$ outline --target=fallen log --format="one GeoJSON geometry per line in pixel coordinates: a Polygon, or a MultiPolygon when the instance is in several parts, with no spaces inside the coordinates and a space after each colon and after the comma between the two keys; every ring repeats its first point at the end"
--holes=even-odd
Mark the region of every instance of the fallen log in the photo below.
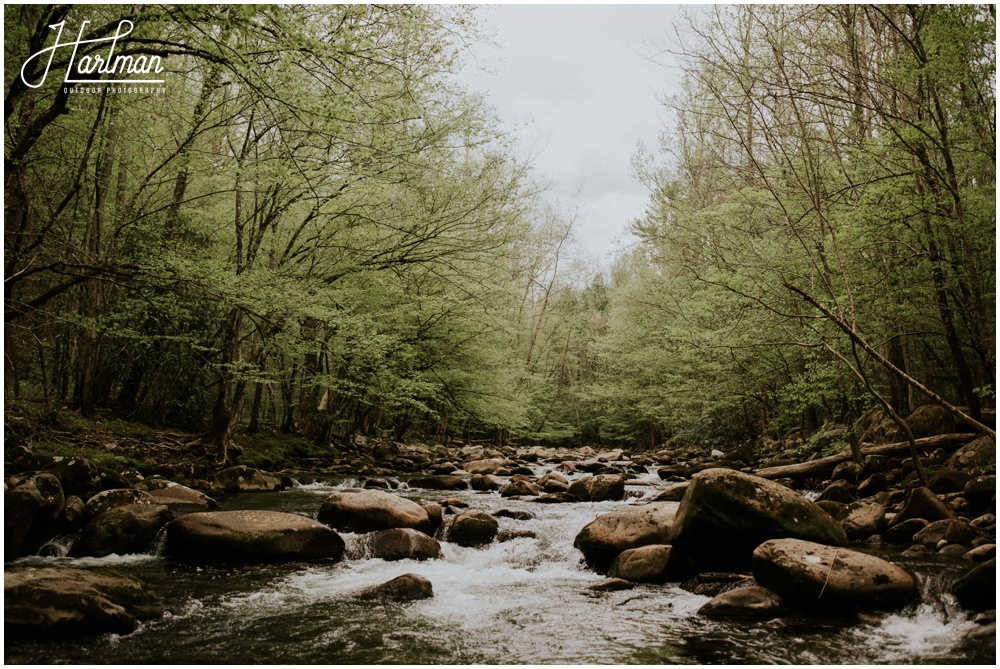
{"type": "MultiPolygon", "coordinates": [[[[797,464],[771,467],[755,470],[754,475],[767,479],[788,478],[798,479],[824,475],[832,471],[837,464],[851,460],[852,456],[849,448],[845,448],[837,454],[797,464]]],[[[918,449],[932,449],[940,447],[962,445],[971,441],[980,435],[973,433],[954,433],[916,439],[915,443],[918,449]]],[[[862,455],[885,455],[890,456],[909,455],[910,449],[908,441],[877,445],[862,445],[862,455]]]]}

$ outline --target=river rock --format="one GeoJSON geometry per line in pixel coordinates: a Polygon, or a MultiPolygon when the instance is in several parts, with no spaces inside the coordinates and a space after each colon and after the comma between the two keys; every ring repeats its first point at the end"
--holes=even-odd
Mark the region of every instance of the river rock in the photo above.
{"type": "Polygon", "coordinates": [[[630,581],[619,578],[609,578],[589,586],[588,589],[597,592],[613,592],[625,590],[630,590],[635,588],[636,584],[630,581]]]}
{"type": "Polygon", "coordinates": [[[949,462],[949,467],[954,470],[967,473],[976,476],[995,473],[996,457],[996,447],[993,438],[987,436],[983,436],[972,441],[961,448],[952,456],[949,462]]]}
{"type": "Polygon", "coordinates": [[[593,502],[608,501],[618,501],[624,498],[624,480],[620,475],[610,474],[600,474],[595,476],[582,478],[569,485],[568,494],[581,500],[593,502]]]}
{"type": "Polygon", "coordinates": [[[617,578],[640,583],[665,583],[671,574],[671,546],[660,544],[652,544],[632,549],[628,549],[618,554],[609,569],[607,575],[611,578],[617,578]]]}
{"type": "Polygon", "coordinates": [[[945,495],[950,493],[961,492],[965,486],[974,476],[968,473],[945,469],[931,476],[928,483],[928,488],[937,495],[945,495]]]}
{"type": "Polygon", "coordinates": [[[912,542],[913,536],[926,527],[930,523],[923,518],[911,518],[895,525],[891,525],[885,532],[885,539],[888,543],[895,544],[907,544],[912,542]]]}
{"type": "Polygon", "coordinates": [[[859,541],[879,532],[885,524],[885,509],[881,505],[869,502],[854,502],[846,507],[844,516],[841,520],[841,524],[848,538],[853,541],[859,541]]]}
{"type": "Polygon", "coordinates": [[[549,472],[544,475],[538,480],[538,484],[544,492],[551,493],[564,492],[568,490],[569,486],[568,480],[564,477],[553,472],[549,472]]]}
{"type": "Polygon", "coordinates": [[[63,490],[59,481],[54,475],[47,473],[34,473],[19,479],[4,492],[5,535],[4,544],[5,561],[21,556],[34,554],[44,544],[59,532],[65,501],[63,490]]]}
{"type": "Polygon", "coordinates": [[[766,620],[776,617],[782,613],[783,603],[780,596],[768,589],[758,585],[752,585],[731,590],[718,594],[698,610],[698,614],[709,618],[720,619],[766,620]]]}
{"type": "Polygon", "coordinates": [[[5,633],[21,636],[36,636],[46,640],[83,634],[128,633],[134,630],[140,621],[163,616],[162,601],[138,580],[118,573],[65,567],[19,567],[5,570],[4,581],[5,633]]]}
{"type": "Polygon", "coordinates": [[[65,494],[79,495],[100,490],[102,489],[102,478],[100,468],[88,459],[79,457],[58,457],[46,470],[58,478],[65,494]]]}
{"type": "Polygon", "coordinates": [[[630,506],[601,515],[582,529],[577,535],[574,541],[574,546],[581,551],[587,564],[592,568],[600,572],[606,571],[621,551],[652,544],[666,544],[678,505],[668,502],[662,502],[638,506],[630,506]]]}
{"type": "Polygon", "coordinates": [[[429,521],[429,526],[426,533],[430,536],[434,536],[443,523],[443,507],[439,504],[432,502],[424,502],[420,505],[427,513],[429,521]]]}
{"type": "Polygon", "coordinates": [[[227,493],[252,492],[271,492],[281,490],[283,486],[280,479],[263,471],[245,466],[239,465],[220,471],[214,479],[214,487],[218,488],[227,493]]]}
{"type": "Polygon", "coordinates": [[[409,559],[421,560],[432,559],[437,559],[442,556],[441,547],[438,541],[420,531],[409,528],[394,528],[370,533],[363,536],[362,541],[366,553],[372,557],[390,561],[409,559]]]}
{"type": "Polygon", "coordinates": [[[435,476],[411,478],[408,483],[411,488],[422,488],[426,489],[451,491],[460,490],[467,490],[469,487],[468,482],[459,477],[450,475],[435,475],[435,476]]]}
{"type": "Polygon", "coordinates": [[[996,543],[989,543],[980,545],[966,552],[962,557],[973,562],[985,562],[991,559],[995,558],[996,550],[996,543]]]}
{"type": "Polygon", "coordinates": [[[855,462],[849,461],[843,462],[834,467],[830,477],[832,481],[844,480],[851,484],[857,484],[863,468],[855,462]]]}
{"type": "Polygon", "coordinates": [[[877,557],[849,549],[827,546],[797,539],[778,539],[765,542],[753,552],[753,575],[758,584],[772,590],[788,602],[807,607],[823,607],[835,609],[866,609],[895,610],[915,601],[918,596],[916,579],[905,570],[877,557]]]}
{"type": "Polygon", "coordinates": [[[836,480],[826,487],[821,493],[817,501],[831,501],[849,504],[857,500],[856,494],[856,487],[846,480],[836,480]]]}
{"type": "Polygon", "coordinates": [[[431,532],[431,525],[427,510],[415,502],[396,495],[377,490],[367,490],[356,492],[340,492],[331,494],[324,502],[318,514],[319,521],[341,531],[364,533],[386,529],[401,528],[411,528],[427,533],[431,532]]]}
{"type": "Polygon", "coordinates": [[[140,503],[116,506],[105,511],[90,520],[84,527],[68,554],[73,557],[103,557],[113,554],[119,555],[145,553],[161,529],[174,518],[174,514],[165,506],[140,503]]]}
{"type": "Polygon", "coordinates": [[[887,490],[889,484],[888,479],[884,473],[879,472],[875,472],[862,481],[858,486],[857,495],[859,499],[871,497],[887,490]]]}
{"type": "Polygon", "coordinates": [[[535,518],[534,514],[527,511],[505,509],[501,509],[493,513],[494,517],[500,518],[502,517],[520,521],[531,520],[535,518]]]}
{"type": "Polygon", "coordinates": [[[978,513],[996,507],[996,475],[986,475],[973,478],[963,487],[963,495],[974,510],[978,513]]]}
{"type": "Polygon", "coordinates": [[[933,492],[925,487],[919,487],[911,490],[901,509],[888,524],[890,528],[912,518],[920,518],[932,522],[938,520],[958,518],[956,514],[937,498],[933,492]]]}
{"type": "Polygon", "coordinates": [[[794,491],[775,482],[728,469],[710,469],[695,475],[678,509],[668,543],[679,549],[692,567],[699,571],[714,569],[742,569],[748,566],[755,547],[770,539],[792,538],[837,546],[847,545],[847,536],[838,522],[817,506],[794,491]]]}
{"type": "Polygon", "coordinates": [[[492,474],[502,467],[512,466],[516,463],[510,460],[499,458],[474,460],[467,462],[462,465],[462,469],[471,474],[480,474],[485,475],[492,474]]]}
{"type": "Polygon", "coordinates": [[[345,543],[338,533],[326,525],[301,515],[272,511],[256,511],[245,510],[203,512],[186,515],[167,525],[167,554],[194,562],[232,562],[236,563],[298,561],[326,559],[340,560],[344,552],[345,543]]]}
{"type": "Polygon", "coordinates": [[[456,517],[449,528],[447,534],[447,541],[466,547],[480,547],[490,544],[497,535],[499,528],[498,520],[484,512],[474,511],[464,513],[456,517]]]}
{"type": "Polygon", "coordinates": [[[146,491],[129,488],[118,488],[99,492],[88,499],[85,505],[85,518],[92,519],[113,508],[129,505],[153,504],[153,498],[146,491]]]}
{"type": "Polygon", "coordinates": [[[411,573],[402,575],[391,580],[363,591],[356,596],[360,599],[367,600],[378,600],[398,602],[414,601],[433,597],[433,589],[432,584],[427,578],[411,573]]]}
{"type": "Polygon", "coordinates": [[[932,522],[912,536],[912,543],[923,545],[929,548],[937,548],[942,540],[949,544],[960,544],[969,546],[977,533],[963,520],[955,520],[943,520],[932,522]]]}
{"type": "Polygon", "coordinates": [[[67,496],[62,513],[62,523],[66,531],[70,532],[74,532],[83,527],[87,520],[85,504],[82,499],[76,496],[67,496]]]}
{"type": "Polygon", "coordinates": [[[136,489],[146,491],[152,499],[152,503],[164,505],[173,510],[183,510],[187,511],[206,510],[217,507],[217,502],[206,494],[175,482],[159,478],[149,478],[135,485],[136,489]]]}
{"type": "Polygon", "coordinates": [[[501,486],[500,480],[496,477],[492,475],[474,474],[471,481],[473,490],[484,491],[490,491],[499,490],[501,486]]]}
{"type": "Polygon", "coordinates": [[[952,592],[964,608],[976,611],[984,611],[996,608],[996,559],[995,558],[973,568],[953,584],[952,592]]]}
{"type": "Polygon", "coordinates": [[[684,590],[694,594],[711,597],[739,588],[756,584],[748,574],[721,572],[702,572],[681,583],[679,587],[684,590]]]}
{"type": "Polygon", "coordinates": [[[528,481],[520,480],[516,480],[503,487],[501,491],[501,496],[504,497],[538,496],[540,492],[540,487],[528,481]]]}

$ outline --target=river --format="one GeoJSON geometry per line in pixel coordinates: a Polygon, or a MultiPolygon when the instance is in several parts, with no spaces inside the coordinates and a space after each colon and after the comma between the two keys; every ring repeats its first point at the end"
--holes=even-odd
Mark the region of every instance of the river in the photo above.
{"type": "MultiPolygon", "coordinates": [[[[443,560],[391,562],[355,557],[340,562],[241,567],[184,565],[160,556],[162,545],[147,555],[100,558],[31,557],[17,563],[111,567],[144,580],[164,599],[167,616],[144,624],[132,634],[49,642],[6,639],[6,662],[94,664],[203,663],[254,664],[702,664],[710,663],[837,664],[995,663],[995,644],[965,637],[978,627],[945,591],[947,583],[969,565],[932,557],[919,560],[892,559],[919,574],[925,601],[901,612],[861,622],[792,617],[762,623],[714,622],[695,614],[709,598],[684,591],[677,584],[641,585],[626,591],[598,593],[587,588],[605,578],[586,569],[572,543],[578,531],[598,515],[635,501],[593,503],[543,504],[502,498],[496,493],[407,490],[399,493],[421,501],[460,497],[474,509],[492,513],[501,509],[530,511],[533,520],[499,519],[501,529],[532,530],[537,538],[520,538],[476,550],[442,542],[443,560]],[[401,605],[353,600],[354,593],[405,573],[418,573],[433,582],[434,598],[401,605]]],[[[270,509],[315,515],[327,494],[356,484],[346,480],[336,484],[311,484],[276,493],[228,496],[220,509],[270,509]]],[[[648,493],[665,485],[651,475],[647,486],[628,489],[648,493]]],[[[358,537],[344,533],[350,551],[358,537]]]]}

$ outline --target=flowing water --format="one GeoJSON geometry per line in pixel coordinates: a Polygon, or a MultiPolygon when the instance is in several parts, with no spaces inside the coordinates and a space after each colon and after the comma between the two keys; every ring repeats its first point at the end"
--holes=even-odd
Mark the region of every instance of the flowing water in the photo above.
{"type": "MultiPolygon", "coordinates": [[[[399,493],[421,501],[463,497],[474,509],[492,513],[501,509],[530,511],[536,518],[522,521],[499,517],[501,529],[527,529],[538,535],[476,549],[443,543],[443,560],[387,562],[379,559],[346,559],[338,563],[200,567],[172,561],[155,554],[95,559],[28,558],[18,562],[113,568],[143,579],[164,599],[167,616],[145,623],[133,634],[56,642],[6,640],[6,662],[97,664],[184,663],[279,664],[644,664],[751,663],[835,664],[995,663],[995,641],[970,636],[979,626],[944,592],[962,567],[931,561],[904,563],[925,579],[925,601],[901,612],[863,622],[791,617],[763,623],[719,623],[695,614],[709,598],[688,593],[675,584],[639,586],[631,590],[600,594],[587,589],[604,578],[586,569],[572,545],[576,533],[597,515],[636,501],[547,505],[501,498],[498,493],[409,491],[399,493]],[[418,573],[433,582],[434,598],[404,605],[355,601],[353,594],[405,573],[418,573]]],[[[340,484],[298,486],[282,493],[237,495],[226,499],[222,509],[267,509],[315,514],[328,494],[355,484],[350,480],[340,484]]],[[[629,489],[653,493],[661,482],[650,476],[650,486],[629,489]]],[[[345,533],[349,548],[358,537],[345,533]]]]}

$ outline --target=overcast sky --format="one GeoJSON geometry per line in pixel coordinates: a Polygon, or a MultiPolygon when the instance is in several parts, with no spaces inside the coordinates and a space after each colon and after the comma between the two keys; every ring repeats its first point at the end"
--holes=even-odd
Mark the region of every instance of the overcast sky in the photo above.
{"type": "Polygon", "coordinates": [[[628,223],[643,213],[648,192],[630,173],[630,163],[638,141],[656,151],[663,115],[659,99],[677,80],[676,69],[650,60],[651,44],[668,44],[682,7],[670,4],[626,5],[504,5],[480,5],[476,12],[482,29],[497,45],[475,44],[461,78],[471,90],[482,92],[526,154],[532,156],[536,175],[552,185],[546,197],[551,202],[571,203],[578,192],[579,213],[574,229],[579,245],[578,254],[606,268],[616,242],[625,238],[628,223]]]}

